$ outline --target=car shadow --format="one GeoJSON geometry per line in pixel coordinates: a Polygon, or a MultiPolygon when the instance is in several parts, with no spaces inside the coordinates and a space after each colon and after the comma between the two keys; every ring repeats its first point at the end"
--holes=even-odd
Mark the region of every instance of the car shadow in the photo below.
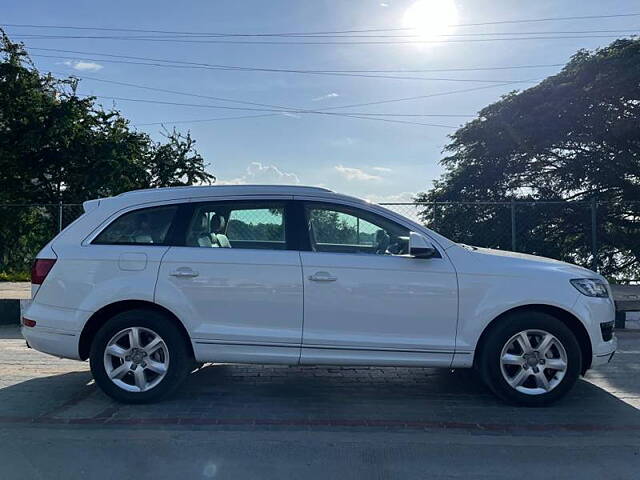
{"type": "Polygon", "coordinates": [[[377,425],[391,428],[399,426],[488,429],[532,429],[611,430],[640,429],[640,411],[593,383],[580,379],[571,393],[549,408],[526,408],[505,404],[489,393],[470,371],[417,368],[293,367],[283,366],[221,365],[207,365],[192,373],[174,396],[155,404],[145,405],[120,405],[104,395],[92,382],[89,371],[73,372],[31,379],[0,389],[0,421],[23,421],[52,422],[65,419],[81,423],[117,423],[218,424],[329,425],[360,426],[377,425]]]}
{"type": "MultiPolygon", "coordinates": [[[[609,426],[640,425],[640,411],[593,383],[580,379],[570,394],[552,406],[545,408],[525,408],[504,403],[489,392],[472,371],[417,368],[349,368],[212,365],[195,372],[177,396],[164,402],[179,410],[186,402],[198,411],[206,409],[205,405],[215,405],[217,417],[235,416],[321,419],[337,419],[349,421],[365,420],[399,422],[457,422],[473,424],[534,425],[596,425],[609,426]]],[[[183,412],[188,415],[189,407],[183,412]]]]}
{"type": "Polygon", "coordinates": [[[98,421],[132,419],[189,421],[196,419],[212,423],[255,422],[310,423],[379,424],[392,426],[396,424],[449,424],[528,426],[544,425],[553,426],[566,425],[620,428],[640,425],[640,378],[637,374],[640,363],[640,332],[619,332],[619,350],[611,363],[589,371],[566,397],[548,408],[524,408],[507,404],[494,397],[470,370],[454,370],[423,368],[361,367],[325,367],[270,365],[209,364],[191,373],[176,394],[158,403],[150,405],[125,405],[116,403],[95,387],[86,363],[68,362],[70,369],[80,370],[45,376],[45,371],[61,361],[43,356],[39,363],[33,363],[32,352],[14,342],[21,338],[18,328],[0,328],[0,337],[12,342],[12,348],[19,348],[19,365],[0,364],[0,420],[70,418],[98,421]],[[38,378],[21,381],[19,377],[38,374],[38,378]]]}

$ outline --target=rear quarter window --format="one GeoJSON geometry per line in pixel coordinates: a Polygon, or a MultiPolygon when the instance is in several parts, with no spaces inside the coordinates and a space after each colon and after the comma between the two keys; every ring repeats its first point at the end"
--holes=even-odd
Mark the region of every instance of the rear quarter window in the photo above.
{"type": "Polygon", "coordinates": [[[169,230],[177,211],[178,206],[166,206],[162,207],[154,207],[137,210],[126,213],[119,217],[106,227],[94,240],[91,244],[112,245],[162,245],[166,244],[169,230]]]}

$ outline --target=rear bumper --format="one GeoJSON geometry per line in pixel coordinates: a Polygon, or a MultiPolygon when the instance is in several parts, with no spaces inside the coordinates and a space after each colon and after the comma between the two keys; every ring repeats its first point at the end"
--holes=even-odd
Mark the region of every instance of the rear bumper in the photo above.
{"type": "Polygon", "coordinates": [[[60,357],[80,360],[78,352],[78,336],[74,334],[44,327],[40,327],[36,325],[35,327],[21,327],[21,332],[30,347],[41,352],[60,357]]]}

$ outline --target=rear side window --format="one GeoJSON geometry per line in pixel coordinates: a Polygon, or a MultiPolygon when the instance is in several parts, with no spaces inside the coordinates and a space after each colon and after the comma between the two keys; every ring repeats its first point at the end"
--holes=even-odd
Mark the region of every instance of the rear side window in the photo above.
{"type": "Polygon", "coordinates": [[[236,203],[217,203],[202,204],[195,206],[192,218],[187,228],[185,239],[185,246],[211,248],[270,249],[282,250],[286,249],[284,204],[267,202],[236,203]]]}
{"type": "Polygon", "coordinates": [[[165,206],[163,207],[155,207],[137,210],[124,214],[114,221],[96,237],[92,244],[115,245],[161,245],[166,244],[169,230],[178,208],[177,206],[165,206]]]}
{"type": "Polygon", "coordinates": [[[263,208],[261,209],[244,209],[232,210],[229,215],[229,221],[227,231],[227,235],[230,241],[248,241],[285,242],[284,227],[284,213],[283,208],[275,208],[271,209],[263,208]]]}

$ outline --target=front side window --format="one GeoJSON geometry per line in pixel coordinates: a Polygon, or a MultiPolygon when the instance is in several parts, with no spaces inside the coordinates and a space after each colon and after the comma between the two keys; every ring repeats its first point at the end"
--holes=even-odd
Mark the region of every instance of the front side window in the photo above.
{"type": "Polygon", "coordinates": [[[148,245],[157,244],[161,245],[166,244],[169,229],[175,216],[178,206],[166,206],[164,207],[155,207],[142,209],[129,212],[119,217],[100,233],[92,243],[94,244],[113,245],[121,244],[126,245],[148,245]]]}
{"type": "Polygon", "coordinates": [[[254,204],[217,202],[213,203],[196,205],[185,236],[185,245],[192,247],[215,248],[276,249],[281,250],[286,249],[284,204],[268,203],[254,204]]]}
{"type": "Polygon", "coordinates": [[[312,247],[314,251],[323,252],[348,253],[359,253],[383,255],[403,255],[408,253],[409,230],[385,218],[367,211],[334,205],[312,205],[307,206],[307,216],[312,247]]]}

